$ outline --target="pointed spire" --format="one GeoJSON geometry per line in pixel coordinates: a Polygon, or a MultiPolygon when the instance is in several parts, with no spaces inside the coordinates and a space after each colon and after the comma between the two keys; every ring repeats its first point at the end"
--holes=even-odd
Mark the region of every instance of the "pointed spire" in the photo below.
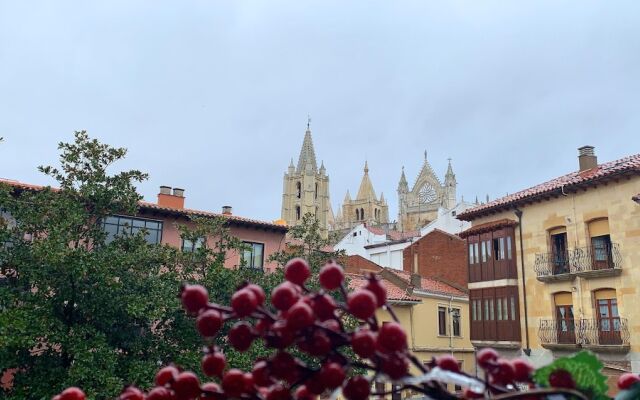
{"type": "Polygon", "coordinates": [[[324,175],[326,171],[323,161],[321,161],[321,165],[319,171],[320,174],[323,175],[324,175]]]}
{"type": "Polygon", "coordinates": [[[384,204],[385,202],[386,204],[386,200],[385,200],[383,192],[381,192],[380,199],[379,201],[384,204]]]}
{"type": "Polygon", "coordinates": [[[404,166],[402,166],[402,170],[401,177],[399,183],[398,189],[405,189],[407,192],[408,190],[408,185],[405,174],[404,170],[404,166]]]}
{"type": "Polygon", "coordinates": [[[451,162],[451,158],[448,158],[448,166],[447,171],[445,177],[447,177],[451,176],[455,177],[455,174],[453,172],[451,162]]]}
{"type": "Polygon", "coordinates": [[[344,201],[346,202],[344,203],[349,202],[351,201],[350,193],[349,190],[347,190],[344,201]]]}
{"type": "Polygon", "coordinates": [[[477,195],[476,194],[475,200],[475,204],[478,205],[479,204],[479,200],[477,195]]]}
{"type": "Polygon", "coordinates": [[[368,164],[365,160],[364,174],[357,195],[356,200],[376,200],[376,197],[374,189],[368,174],[369,169],[368,168],[368,164]]]}
{"type": "Polygon", "coordinates": [[[296,171],[299,173],[303,172],[307,170],[307,166],[309,163],[312,172],[316,173],[318,169],[317,166],[314,148],[310,130],[309,126],[310,122],[309,118],[302,146],[299,157],[296,171]]]}

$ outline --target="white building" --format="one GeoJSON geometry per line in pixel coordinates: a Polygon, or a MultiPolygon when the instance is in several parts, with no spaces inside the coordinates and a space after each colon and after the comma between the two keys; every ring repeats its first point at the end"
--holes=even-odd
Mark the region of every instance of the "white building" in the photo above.
{"type": "Polygon", "coordinates": [[[439,208],[437,218],[420,229],[420,237],[424,236],[435,229],[441,230],[451,234],[457,234],[471,227],[471,223],[459,220],[455,217],[464,211],[477,205],[463,201],[460,201],[453,209],[439,208]]]}

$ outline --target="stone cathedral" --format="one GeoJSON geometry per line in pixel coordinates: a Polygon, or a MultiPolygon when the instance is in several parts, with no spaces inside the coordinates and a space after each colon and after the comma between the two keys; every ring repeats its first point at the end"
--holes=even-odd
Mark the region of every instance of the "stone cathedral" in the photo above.
{"type": "Polygon", "coordinates": [[[419,229],[435,219],[437,217],[439,208],[452,209],[456,204],[456,188],[457,184],[450,160],[448,166],[445,176],[444,183],[441,183],[432,168],[427,159],[427,154],[425,150],[423,166],[414,183],[410,190],[403,167],[398,188],[398,204],[399,208],[398,217],[398,230],[403,231],[411,231],[419,229]]]}
{"type": "Polygon", "coordinates": [[[292,159],[287,171],[284,175],[284,185],[282,203],[281,218],[290,226],[295,226],[301,223],[305,214],[312,213],[318,220],[322,230],[322,235],[326,238],[328,231],[328,226],[333,223],[329,194],[329,178],[323,163],[318,168],[309,125],[308,123],[298,161],[295,167],[292,159]]]}

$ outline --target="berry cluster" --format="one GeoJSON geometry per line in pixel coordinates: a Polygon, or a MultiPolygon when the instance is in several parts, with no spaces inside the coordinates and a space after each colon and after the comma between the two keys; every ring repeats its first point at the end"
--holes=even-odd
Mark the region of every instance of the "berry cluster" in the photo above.
{"type": "MultiPolygon", "coordinates": [[[[517,394],[518,387],[525,385],[532,389],[528,398],[537,398],[532,380],[533,366],[524,359],[505,360],[492,349],[483,349],[477,353],[477,365],[485,371],[486,380],[464,374],[454,356],[446,355],[435,358],[426,366],[408,351],[407,335],[389,306],[385,287],[375,275],[370,276],[364,288],[347,293],[343,268],[332,260],[319,271],[320,290],[312,291],[306,286],[312,271],[305,260],[297,258],[289,261],[284,270],[286,280],[272,290],[268,299],[263,289],[255,284],[245,283],[232,295],[229,307],[209,302],[208,290],[199,284],[182,286],[180,297],[185,311],[195,317],[196,328],[207,344],[201,362],[202,373],[213,381],[201,382],[195,373],[170,365],[159,370],[155,377],[155,386],[146,393],[133,386],[125,387],[118,400],[194,400],[217,399],[312,400],[340,390],[346,400],[362,400],[387,393],[372,393],[372,380],[393,381],[397,384],[395,391],[410,390],[423,393],[434,399],[482,398],[486,396],[517,394]],[[227,365],[225,355],[212,343],[225,323],[231,324],[227,337],[229,344],[239,352],[247,351],[259,339],[273,351],[269,358],[256,360],[251,371],[242,371],[227,365]],[[438,370],[479,382],[485,389],[481,394],[468,388],[462,395],[448,392],[445,385],[433,380],[409,381],[409,369],[411,364],[425,376],[438,370]],[[384,308],[394,320],[380,325],[376,317],[376,310],[384,308]],[[296,352],[305,353],[317,361],[316,366],[308,365],[296,356],[296,352]],[[352,331],[344,327],[347,316],[359,320],[359,326],[352,331]],[[367,376],[357,374],[356,370],[367,370],[367,376]],[[349,350],[356,354],[359,359],[347,356],[349,350]]],[[[566,392],[576,388],[571,374],[563,370],[556,370],[549,377],[550,385],[566,392]]],[[[53,400],[85,400],[85,394],[78,388],[67,388],[53,400]]],[[[640,381],[638,375],[626,374],[621,377],[618,384],[623,390],[640,381]]]]}

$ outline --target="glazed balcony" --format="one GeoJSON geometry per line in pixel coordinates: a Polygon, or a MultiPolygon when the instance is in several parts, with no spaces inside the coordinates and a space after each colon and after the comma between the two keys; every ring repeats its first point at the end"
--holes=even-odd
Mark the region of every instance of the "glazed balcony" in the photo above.
{"type": "Polygon", "coordinates": [[[627,319],[618,317],[605,318],[583,319],[578,320],[568,319],[561,320],[547,319],[539,321],[538,334],[541,346],[548,349],[565,350],[572,350],[580,347],[596,351],[619,352],[628,352],[630,347],[630,336],[627,319]]]}
{"type": "Polygon", "coordinates": [[[581,276],[586,278],[604,276],[613,276],[621,274],[622,260],[622,256],[617,243],[612,243],[605,246],[587,246],[568,250],[560,253],[537,253],[534,264],[534,268],[538,280],[545,282],[568,280],[572,280],[577,276],[581,276]]]}

